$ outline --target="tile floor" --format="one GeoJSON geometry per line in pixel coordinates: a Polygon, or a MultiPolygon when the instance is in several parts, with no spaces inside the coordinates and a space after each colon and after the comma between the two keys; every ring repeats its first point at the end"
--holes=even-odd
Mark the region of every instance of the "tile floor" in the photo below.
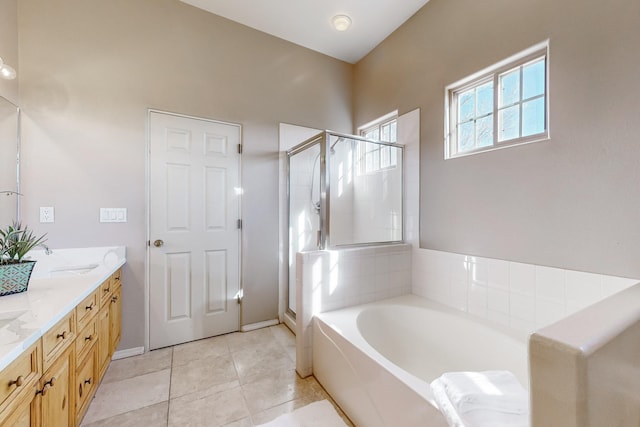
{"type": "MultiPolygon", "coordinates": [[[[313,376],[302,380],[295,372],[295,337],[285,325],[279,325],[244,333],[234,333],[149,352],[139,356],[113,361],[110,365],[83,420],[82,427],[118,426],[123,427],[143,425],[147,427],[164,426],[250,427],[271,421],[278,416],[318,400],[327,399],[333,402],[313,376]]],[[[335,408],[348,426],[352,425],[334,403],[335,408]]]]}

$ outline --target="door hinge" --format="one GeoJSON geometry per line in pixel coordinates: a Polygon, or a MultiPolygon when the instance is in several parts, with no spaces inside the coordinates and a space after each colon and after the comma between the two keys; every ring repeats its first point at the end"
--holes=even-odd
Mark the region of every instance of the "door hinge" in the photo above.
{"type": "Polygon", "coordinates": [[[151,243],[149,239],[147,242],[147,246],[150,247],[151,243]]]}
{"type": "Polygon", "coordinates": [[[242,219],[238,219],[237,222],[237,227],[238,229],[242,229],[242,219]]]}
{"type": "Polygon", "coordinates": [[[237,147],[239,155],[240,154],[242,154],[242,144],[238,144],[237,147]]]}

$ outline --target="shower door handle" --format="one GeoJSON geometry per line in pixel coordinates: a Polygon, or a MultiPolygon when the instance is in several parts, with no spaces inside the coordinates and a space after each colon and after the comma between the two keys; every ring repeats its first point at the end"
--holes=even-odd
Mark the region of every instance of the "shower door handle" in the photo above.
{"type": "Polygon", "coordinates": [[[321,230],[317,230],[317,236],[316,245],[318,249],[322,249],[321,246],[322,238],[322,234],[321,230]]]}

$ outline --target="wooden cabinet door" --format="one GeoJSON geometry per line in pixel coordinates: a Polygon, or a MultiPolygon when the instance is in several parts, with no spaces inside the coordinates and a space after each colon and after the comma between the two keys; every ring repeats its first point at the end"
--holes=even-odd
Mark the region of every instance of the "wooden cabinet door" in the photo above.
{"type": "Polygon", "coordinates": [[[41,379],[40,383],[40,387],[36,394],[41,395],[41,424],[43,427],[52,426],[58,427],[67,426],[73,426],[75,421],[73,398],[71,391],[72,377],[75,356],[73,346],[71,346],[58,358],[45,373],[41,379]]]}
{"type": "Polygon", "coordinates": [[[37,412],[38,408],[35,393],[29,393],[20,399],[14,410],[6,416],[4,413],[0,419],[0,426],[23,427],[39,427],[37,412]]]}
{"type": "Polygon", "coordinates": [[[97,321],[98,323],[98,362],[99,370],[98,381],[100,381],[104,375],[108,366],[111,356],[110,350],[111,346],[110,331],[111,327],[110,316],[110,309],[111,303],[107,304],[99,312],[97,321]]]}
{"type": "Polygon", "coordinates": [[[110,320],[110,354],[114,353],[117,347],[120,340],[121,332],[121,298],[122,288],[118,287],[114,292],[110,302],[110,314],[109,312],[110,320]]]}
{"type": "Polygon", "coordinates": [[[36,427],[35,418],[36,417],[32,417],[32,408],[33,404],[29,404],[31,405],[26,405],[15,413],[15,419],[8,421],[12,424],[7,424],[16,427],[36,427]]]}
{"type": "Polygon", "coordinates": [[[78,362],[75,381],[76,416],[79,424],[87,410],[93,395],[97,386],[96,376],[97,354],[97,347],[93,346],[83,360],[78,362]]]}

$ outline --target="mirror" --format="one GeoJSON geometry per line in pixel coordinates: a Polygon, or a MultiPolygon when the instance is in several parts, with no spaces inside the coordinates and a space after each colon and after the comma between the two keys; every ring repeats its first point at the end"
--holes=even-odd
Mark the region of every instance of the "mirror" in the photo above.
{"type": "Polygon", "coordinates": [[[17,106],[0,95],[0,227],[10,224],[14,220],[19,219],[19,174],[20,110],[17,106]]]}

